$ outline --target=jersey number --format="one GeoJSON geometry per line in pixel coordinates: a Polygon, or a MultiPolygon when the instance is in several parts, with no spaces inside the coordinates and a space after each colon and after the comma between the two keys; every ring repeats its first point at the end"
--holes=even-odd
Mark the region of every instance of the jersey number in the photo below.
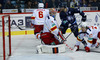
{"type": "Polygon", "coordinates": [[[41,11],[39,11],[39,18],[43,18],[43,12],[41,11]]]}
{"type": "Polygon", "coordinates": [[[97,27],[92,26],[91,25],[92,29],[97,29],[97,27]]]}

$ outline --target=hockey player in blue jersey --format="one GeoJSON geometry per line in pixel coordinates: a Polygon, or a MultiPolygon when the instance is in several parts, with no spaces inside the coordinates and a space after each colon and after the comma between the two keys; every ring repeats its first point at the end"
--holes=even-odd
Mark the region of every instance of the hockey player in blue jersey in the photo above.
{"type": "Polygon", "coordinates": [[[75,15],[73,14],[78,13],[82,16],[82,21],[85,22],[86,21],[86,17],[83,11],[78,10],[80,9],[72,8],[68,8],[67,6],[67,8],[63,5],[59,6],[61,7],[60,16],[60,18],[62,22],[60,26],[60,28],[63,34],[65,34],[66,31],[69,27],[69,23],[71,25],[70,28],[72,32],[73,32],[75,37],[77,37],[78,33],[78,27],[75,16],[75,15]]]}

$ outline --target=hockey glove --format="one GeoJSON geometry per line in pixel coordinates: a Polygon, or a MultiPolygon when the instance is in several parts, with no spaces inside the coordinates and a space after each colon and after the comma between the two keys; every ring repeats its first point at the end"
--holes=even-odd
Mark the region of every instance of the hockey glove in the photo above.
{"type": "Polygon", "coordinates": [[[30,28],[34,28],[34,24],[31,23],[30,26],[30,28]]]}
{"type": "Polygon", "coordinates": [[[86,16],[83,16],[82,19],[83,22],[87,21],[86,20],[86,16]]]}

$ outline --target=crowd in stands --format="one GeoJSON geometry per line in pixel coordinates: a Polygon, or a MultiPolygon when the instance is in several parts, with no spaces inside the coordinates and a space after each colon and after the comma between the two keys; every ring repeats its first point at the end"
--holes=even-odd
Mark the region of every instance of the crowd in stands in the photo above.
{"type": "Polygon", "coordinates": [[[44,3],[46,9],[47,8],[53,8],[51,7],[55,8],[59,8],[59,4],[62,3],[66,5],[68,7],[74,8],[75,7],[98,7],[100,11],[100,0],[0,0],[0,10],[0,14],[2,11],[1,10],[4,9],[23,9],[28,8],[26,9],[37,8],[38,7],[38,3],[42,3],[40,2],[44,3]]]}

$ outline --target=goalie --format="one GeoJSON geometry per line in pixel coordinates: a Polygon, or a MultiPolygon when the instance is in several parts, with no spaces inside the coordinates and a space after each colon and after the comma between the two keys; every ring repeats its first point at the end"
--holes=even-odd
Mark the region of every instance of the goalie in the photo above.
{"type": "MultiPolygon", "coordinates": [[[[62,42],[58,38],[57,36],[59,35],[61,39],[61,40],[65,40],[64,36],[62,34],[57,25],[57,23],[56,20],[54,19],[56,14],[56,9],[52,8],[49,10],[50,11],[50,16],[48,16],[48,18],[45,20],[45,22],[44,22],[43,32],[37,35],[37,38],[40,38],[43,42],[46,45],[42,45],[41,49],[42,49],[42,51],[45,51],[46,52],[46,51],[50,53],[55,51],[55,50],[53,50],[54,49],[54,47],[57,47],[58,49],[56,49],[56,52],[59,51],[59,52],[65,52],[65,45],[61,44],[62,42]],[[45,46],[45,48],[43,46],[45,46]],[[54,45],[52,46],[52,45],[54,45]],[[51,46],[51,47],[50,46],[51,46]],[[47,48],[47,49],[46,48],[47,48]],[[46,50],[45,49],[46,49],[46,50]],[[59,50],[58,50],[59,49],[59,50]]],[[[39,51],[40,47],[38,48],[39,51]]]]}
{"type": "Polygon", "coordinates": [[[99,43],[97,41],[98,37],[100,40],[100,31],[98,27],[99,26],[92,26],[88,27],[86,22],[82,22],[81,27],[81,29],[78,36],[77,37],[77,41],[75,47],[77,47],[77,52],[79,50],[79,46],[82,41],[83,44],[86,52],[90,52],[90,48],[93,47],[99,48],[97,47],[99,47],[99,43]],[[84,39],[84,37],[87,37],[88,39],[86,44],[86,41],[84,39]]]}

